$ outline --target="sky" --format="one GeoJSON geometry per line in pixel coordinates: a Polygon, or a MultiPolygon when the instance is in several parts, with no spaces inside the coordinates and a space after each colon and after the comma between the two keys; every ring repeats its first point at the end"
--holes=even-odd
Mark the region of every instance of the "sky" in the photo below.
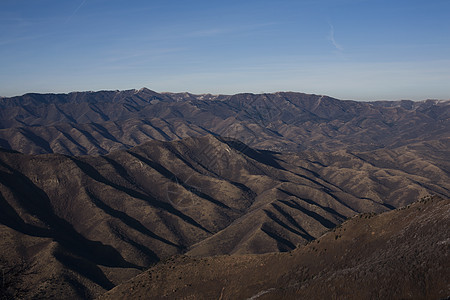
{"type": "Polygon", "coordinates": [[[450,0],[417,1],[413,0],[296,0],[185,1],[171,0],[0,0],[0,96],[15,96],[30,92],[58,93],[84,91],[138,89],[144,87],[158,91],[224,94],[292,91],[327,95],[341,99],[365,100],[434,99],[450,99],[450,0]]]}

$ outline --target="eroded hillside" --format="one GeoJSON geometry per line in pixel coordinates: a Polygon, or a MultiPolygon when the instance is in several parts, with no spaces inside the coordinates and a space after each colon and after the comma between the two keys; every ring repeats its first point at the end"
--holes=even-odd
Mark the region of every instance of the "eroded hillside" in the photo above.
{"type": "Polygon", "coordinates": [[[448,231],[442,229],[450,227],[450,201],[437,197],[433,197],[403,208],[378,215],[364,214],[356,216],[308,245],[287,253],[274,253],[263,255],[221,256],[202,258],[187,256],[181,256],[156,265],[144,273],[106,293],[101,299],[138,299],[142,298],[155,299],[300,299],[444,299],[450,295],[448,280],[450,276],[450,262],[449,257],[450,237],[448,231]]]}
{"type": "Polygon", "coordinates": [[[307,152],[285,154],[253,149],[234,139],[216,137],[211,135],[171,142],[154,141],[125,151],[119,151],[103,156],[27,155],[5,150],[0,153],[0,205],[1,261],[9,277],[7,288],[17,297],[60,297],[62,293],[68,297],[91,298],[138,274],[156,262],[181,253],[203,256],[222,254],[245,254],[290,251],[315,239],[357,213],[366,212],[384,212],[407,204],[430,193],[449,198],[448,148],[444,141],[386,150],[359,152],[344,150],[329,153],[307,152]],[[20,272],[13,273],[17,264],[23,266],[20,272]],[[431,146],[434,150],[432,158],[428,153],[431,146]]]}

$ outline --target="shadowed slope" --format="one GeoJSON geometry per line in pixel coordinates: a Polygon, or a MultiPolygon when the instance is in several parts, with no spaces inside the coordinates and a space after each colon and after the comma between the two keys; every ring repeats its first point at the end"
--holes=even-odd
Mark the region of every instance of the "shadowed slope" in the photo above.
{"type": "Polygon", "coordinates": [[[142,297],[149,299],[171,298],[202,299],[363,299],[444,299],[450,295],[448,280],[450,276],[450,262],[448,255],[450,237],[447,229],[450,225],[450,201],[435,196],[401,209],[377,215],[367,214],[356,216],[308,245],[287,253],[259,255],[244,255],[197,258],[182,256],[158,264],[139,276],[115,288],[101,297],[101,299],[138,299],[142,297]]]}
{"type": "Polygon", "coordinates": [[[318,237],[331,228],[359,212],[383,212],[408,203],[413,199],[432,193],[448,197],[450,192],[446,142],[442,141],[394,149],[368,152],[339,151],[327,153],[309,152],[285,154],[253,149],[236,140],[209,135],[170,142],[153,141],[125,151],[118,151],[105,156],[70,157],[58,154],[26,155],[7,150],[0,150],[0,219],[0,259],[7,262],[4,269],[13,270],[14,265],[25,262],[26,269],[17,275],[17,281],[8,285],[16,297],[60,297],[57,287],[67,291],[69,299],[85,292],[85,298],[90,298],[136,275],[161,259],[185,252],[198,256],[230,254],[266,253],[276,251],[289,251],[318,237]]]}

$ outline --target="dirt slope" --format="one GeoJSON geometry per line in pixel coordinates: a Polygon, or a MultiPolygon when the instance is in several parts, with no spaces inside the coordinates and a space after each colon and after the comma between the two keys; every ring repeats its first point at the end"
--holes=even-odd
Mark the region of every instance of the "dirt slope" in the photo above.
{"type": "Polygon", "coordinates": [[[144,273],[106,293],[100,299],[280,299],[443,299],[450,296],[450,237],[448,229],[450,225],[450,201],[436,197],[423,200],[407,207],[378,215],[370,214],[363,214],[352,218],[308,245],[287,253],[281,253],[260,255],[222,256],[203,258],[181,256],[156,265],[144,273]]]}

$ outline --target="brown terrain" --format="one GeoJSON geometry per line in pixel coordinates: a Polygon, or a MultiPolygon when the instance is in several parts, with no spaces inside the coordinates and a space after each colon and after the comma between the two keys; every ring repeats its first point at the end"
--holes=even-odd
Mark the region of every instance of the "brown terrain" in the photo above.
{"type": "Polygon", "coordinates": [[[450,236],[448,230],[442,230],[450,227],[450,201],[437,197],[428,197],[423,200],[403,208],[377,215],[371,214],[363,214],[355,216],[307,245],[286,253],[273,253],[262,255],[242,255],[203,257],[179,256],[168,260],[155,266],[133,279],[113,289],[101,297],[101,299],[296,299],[444,299],[450,295],[449,279],[450,275],[450,236]]]}
{"type": "Polygon", "coordinates": [[[0,100],[0,176],[0,299],[27,298],[92,299],[117,286],[107,297],[126,298],[125,289],[136,297],[215,298],[314,298],[343,297],[359,283],[362,298],[444,298],[449,295],[449,275],[434,265],[445,266],[449,261],[447,254],[438,258],[432,253],[447,250],[448,219],[438,213],[433,222],[432,212],[448,210],[450,191],[450,158],[449,101],[393,101],[365,103],[297,93],[220,95],[162,94],[143,89],[118,92],[89,92],[54,95],[31,94],[0,100]],[[424,230],[434,229],[427,238],[406,242],[400,236],[423,232],[413,222],[424,217],[424,230]],[[415,205],[424,206],[421,210],[394,210],[432,194],[434,199],[415,205]],[[366,226],[384,227],[385,233],[367,235],[366,226]],[[375,260],[375,253],[383,253],[384,269],[375,260]],[[443,242],[424,251],[425,241],[443,242]],[[210,293],[201,287],[209,277],[212,285],[210,293]],[[413,277],[422,283],[417,288],[408,288],[413,277]],[[385,279],[378,290],[369,281],[385,279]],[[348,219],[345,233],[335,228],[348,219]],[[403,276],[406,284],[401,286],[391,283],[403,276]],[[249,279],[236,287],[231,291],[239,278],[249,279]],[[384,221],[371,225],[367,223],[394,218],[399,221],[384,221]],[[391,246],[403,250],[391,255],[391,246]],[[420,253],[421,259],[413,263],[413,256],[420,253]],[[432,267],[429,272],[422,271],[428,263],[432,267]],[[177,281],[160,284],[164,278],[177,281]],[[406,267],[399,267],[403,256],[406,267]],[[417,213],[405,217],[405,211],[417,213]],[[340,233],[329,237],[333,229],[340,233]]]}
{"type": "Polygon", "coordinates": [[[144,88],[140,90],[88,92],[78,92],[67,94],[27,94],[23,96],[0,99],[0,147],[31,154],[56,153],[75,155],[96,154],[106,154],[114,150],[127,149],[151,140],[168,141],[193,136],[212,134],[237,139],[254,148],[278,151],[299,151],[308,150],[335,151],[340,149],[364,151],[385,148],[395,148],[413,143],[448,138],[450,101],[429,100],[416,102],[410,101],[388,101],[368,102],[344,101],[325,96],[288,92],[269,94],[203,95],[158,93],[144,88]]]}

